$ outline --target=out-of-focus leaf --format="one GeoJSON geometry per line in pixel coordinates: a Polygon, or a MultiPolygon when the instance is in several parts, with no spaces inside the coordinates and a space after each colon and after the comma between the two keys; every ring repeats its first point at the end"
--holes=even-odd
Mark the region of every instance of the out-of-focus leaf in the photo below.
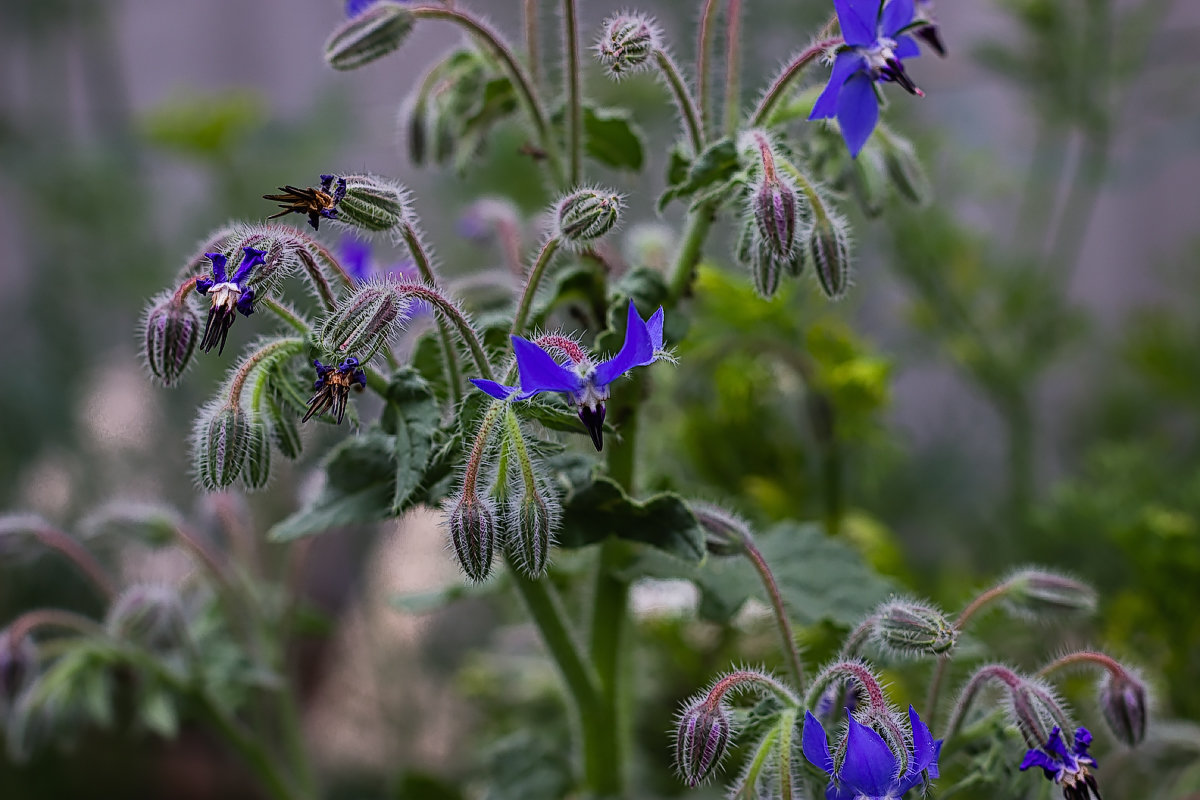
{"type": "Polygon", "coordinates": [[[142,123],[144,136],[150,144],[195,158],[212,158],[232,151],[239,143],[264,125],[267,119],[268,103],[256,93],[244,89],[219,94],[201,95],[184,95],[170,99],[148,113],[142,123]]]}
{"type": "Polygon", "coordinates": [[[486,757],[486,773],[488,777],[488,788],[484,796],[485,800],[559,800],[569,794],[574,785],[573,771],[569,753],[566,749],[566,742],[523,729],[494,743],[486,757]]]}
{"type": "Polygon", "coordinates": [[[681,497],[673,494],[659,494],[642,501],[632,500],[619,485],[606,478],[601,478],[569,494],[563,505],[563,523],[559,544],[566,548],[580,547],[602,541],[611,536],[648,545],[669,553],[686,562],[699,562],[704,556],[704,535],[694,517],[681,497]]]}

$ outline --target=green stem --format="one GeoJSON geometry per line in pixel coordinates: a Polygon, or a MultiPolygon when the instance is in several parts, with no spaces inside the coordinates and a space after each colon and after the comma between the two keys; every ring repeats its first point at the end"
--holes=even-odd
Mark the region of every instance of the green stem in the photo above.
{"type": "Polygon", "coordinates": [[[271,297],[264,297],[259,301],[260,305],[271,311],[290,327],[303,336],[308,337],[311,333],[311,327],[297,312],[271,297]]]}
{"type": "Polygon", "coordinates": [[[726,25],[726,76],[724,106],[725,118],[725,133],[728,137],[736,131],[741,111],[740,100],[740,46],[741,0],[729,0],[726,25]]]}
{"type": "MultiPolygon", "coordinates": [[[[462,397],[461,373],[458,361],[458,354],[450,331],[445,320],[440,314],[437,319],[437,324],[452,405],[457,406],[462,397]]],[[[432,287],[437,287],[438,283],[434,274],[431,261],[421,242],[415,227],[406,222],[402,228],[402,235],[423,280],[432,287]]],[[[474,339],[472,330],[470,338],[463,336],[469,345],[474,339]]],[[[476,353],[473,348],[473,353],[478,363],[480,353],[476,353]]],[[[487,360],[485,356],[481,362],[487,366],[487,360]]],[[[482,377],[490,377],[487,373],[482,377]]]]}
{"type": "Polygon", "coordinates": [[[569,173],[569,185],[574,186],[580,182],[583,147],[582,122],[581,74],[579,59],[576,5],[575,0],[563,0],[564,33],[565,39],[564,48],[567,60],[564,78],[566,83],[568,119],[569,173]]]}
{"type": "Polygon", "coordinates": [[[670,275],[668,298],[668,305],[674,305],[687,293],[693,280],[694,270],[701,258],[703,245],[715,218],[715,204],[704,203],[689,213],[684,232],[670,275]]]}
{"type": "Polygon", "coordinates": [[[557,237],[551,237],[544,244],[531,270],[521,295],[511,331],[513,335],[519,335],[524,331],[536,292],[547,268],[561,245],[561,240],[557,237]]]}
{"type": "Polygon", "coordinates": [[[798,709],[792,708],[785,710],[779,717],[778,729],[779,733],[779,783],[781,800],[792,800],[794,795],[792,761],[793,753],[792,743],[798,709]]]}
{"type": "Polygon", "coordinates": [[[757,127],[768,123],[771,114],[794,80],[798,78],[809,64],[829,48],[838,46],[843,43],[842,37],[834,37],[817,42],[802,52],[779,73],[750,117],[749,127],[757,127]]]}
{"type": "Polygon", "coordinates": [[[710,52],[713,35],[716,24],[716,16],[720,6],[720,0],[706,0],[700,19],[697,48],[696,71],[698,102],[698,112],[702,133],[708,133],[708,122],[712,117],[712,106],[710,71],[710,52]]]}
{"type": "Polygon", "coordinates": [[[540,84],[540,57],[538,23],[538,0],[524,0],[523,9],[528,68],[530,72],[530,81],[535,90],[540,84]]]}
{"type": "Polygon", "coordinates": [[[791,625],[777,582],[768,564],[752,538],[747,538],[743,543],[744,551],[758,573],[771,603],[782,642],[784,655],[797,692],[804,692],[804,670],[791,625]]]}
{"type": "Polygon", "coordinates": [[[774,726],[761,740],[753,756],[745,768],[741,777],[741,782],[737,789],[731,796],[732,800],[756,800],[759,796],[756,790],[756,784],[765,767],[771,754],[775,749],[775,745],[780,733],[780,726],[774,726]]]}
{"type": "Polygon", "coordinates": [[[695,154],[699,154],[703,148],[704,136],[695,102],[690,94],[677,66],[668,53],[660,49],[654,54],[660,70],[666,79],[674,97],[689,136],[695,154]]]}
{"type": "Polygon", "coordinates": [[[207,694],[201,694],[200,699],[200,709],[205,718],[211,723],[230,746],[236,751],[259,778],[270,796],[276,800],[300,800],[302,795],[295,793],[279,767],[270,756],[269,752],[236,722],[225,714],[207,694]]]}
{"type": "Polygon", "coordinates": [[[434,6],[419,6],[411,10],[417,18],[439,19],[456,23],[477,37],[498,56],[519,94],[533,125],[552,172],[561,179],[562,172],[558,157],[558,149],[544,109],[534,89],[532,81],[520,64],[513,52],[496,31],[476,17],[463,10],[434,6]]]}

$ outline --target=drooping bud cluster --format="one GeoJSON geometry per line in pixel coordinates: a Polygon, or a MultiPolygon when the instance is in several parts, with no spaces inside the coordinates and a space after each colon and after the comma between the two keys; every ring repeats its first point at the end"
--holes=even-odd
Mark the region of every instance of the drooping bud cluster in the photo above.
{"type": "Polygon", "coordinates": [[[151,300],[144,315],[142,325],[142,353],[146,364],[152,375],[165,387],[176,386],[190,364],[200,337],[200,320],[187,302],[186,295],[176,292],[167,292],[151,300]]]}
{"type": "Polygon", "coordinates": [[[470,580],[480,582],[486,579],[490,573],[496,539],[496,509],[493,501],[476,493],[463,494],[452,501],[448,519],[451,542],[460,567],[470,580]]]}
{"type": "Polygon", "coordinates": [[[325,59],[330,66],[339,70],[352,70],[385,56],[400,47],[414,26],[415,18],[411,10],[401,3],[381,0],[346,21],[333,31],[325,46],[325,59]]]}
{"type": "Polygon", "coordinates": [[[144,584],[130,587],[117,598],[109,609],[105,623],[108,633],[115,638],[131,642],[155,652],[170,652],[184,647],[189,640],[188,625],[181,598],[171,586],[153,584],[144,584]]]}
{"type": "Polygon", "coordinates": [[[396,289],[395,283],[372,282],[358,285],[352,293],[342,298],[334,309],[319,324],[316,334],[317,343],[321,350],[339,357],[354,356],[364,363],[375,355],[398,331],[409,310],[410,303],[396,289]]]}
{"type": "Polygon", "coordinates": [[[885,648],[904,654],[920,656],[942,655],[948,652],[955,644],[958,632],[945,615],[935,608],[927,604],[903,600],[893,600],[880,607],[874,616],[873,638],[885,648]]]}
{"type": "Polygon", "coordinates": [[[1005,588],[1004,599],[1014,613],[1034,619],[1066,615],[1089,614],[1095,611],[1097,600],[1096,593],[1090,586],[1070,577],[1043,569],[1031,568],[1017,571],[1004,581],[1005,588]]]}
{"type": "Polygon", "coordinates": [[[850,254],[849,241],[844,222],[828,212],[823,215],[817,215],[808,233],[807,239],[804,245],[806,258],[813,266],[816,277],[823,291],[829,299],[840,299],[849,287],[850,279],[850,254]]]}
{"type": "Polygon", "coordinates": [[[548,567],[549,555],[561,517],[561,509],[556,495],[543,475],[541,466],[531,453],[517,415],[509,405],[503,411],[505,416],[500,448],[509,455],[506,461],[503,457],[501,467],[508,475],[498,476],[498,481],[507,481],[507,486],[496,486],[506,505],[503,523],[503,537],[505,550],[512,562],[523,572],[531,577],[540,577],[548,567]]]}
{"type": "Polygon", "coordinates": [[[560,200],[555,210],[556,234],[564,243],[577,246],[585,246],[612,230],[617,223],[624,206],[622,196],[609,190],[588,188],[574,191],[560,200]]]}
{"type": "Polygon", "coordinates": [[[695,699],[682,710],[677,721],[675,739],[675,766],[682,780],[690,787],[695,787],[704,782],[714,774],[725,754],[733,737],[733,727],[731,715],[723,697],[711,703],[709,697],[702,697],[695,699]]]}
{"type": "Polygon", "coordinates": [[[609,18],[604,24],[603,30],[595,45],[598,60],[609,72],[615,78],[650,68],[650,59],[661,46],[661,34],[655,22],[645,15],[625,13],[609,18]]]}
{"type": "Polygon", "coordinates": [[[1100,683],[1098,697],[1099,705],[1110,730],[1119,741],[1130,747],[1138,746],[1145,737],[1148,713],[1147,689],[1145,685],[1138,677],[1127,670],[1117,672],[1106,672],[1100,683]]]}

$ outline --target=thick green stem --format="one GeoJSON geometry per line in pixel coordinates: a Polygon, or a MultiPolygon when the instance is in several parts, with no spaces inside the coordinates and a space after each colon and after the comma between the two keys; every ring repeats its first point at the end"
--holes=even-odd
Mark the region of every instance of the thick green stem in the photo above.
{"type": "Polygon", "coordinates": [[[666,79],[674,97],[683,121],[687,130],[694,153],[699,154],[703,148],[704,137],[700,119],[695,103],[675,63],[668,53],[660,49],[655,51],[655,58],[661,71],[666,79]]]}
{"type": "Polygon", "coordinates": [[[275,763],[267,749],[258,742],[253,735],[246,731],[234,720],[226,715],[208,695],[200,695],[200,710],[204,716],[224,739],[241,757],[261,781],[263,787],[274,800],[309,800],[310,795],[303,795],[293,790],[280,767],[275,763]]]}
{"type": "Polygon", "coordinates": [[[290,327],[303,336],[308,337],[311,333],[311,327],[297,312],[271,297],[264,297],[259,301],[260,305],[271,311],[290,327]]]}
{"type": "Polygon", "coordinates": [[[531,270],[522,292],[514,319],[512,330],[512,335],[518,335],[523,332],[539,285],[551,261],[561,245],[561,240],[557,237],[551,237],[544,244],[531,270]]]}
{"type": "Polygon", "coordinates": [[[668,299],[668,305],[675,305],[688,291],[693,279],[695,267],[700,261],[705,240],[715,218],[715,206],[709,203],[704,203],[689,213],[684,232],[670,275],[668,299]]]}
{"type": "Polygon", "coordinates": [[[582,119],[581,76],[579,55],[576,4],[575,0],[563,0],[564,34],[564,50],[566,58],[564,77],[566,85],[568,129],[569,167],[569,185],[576,186],[581,178],[583,148],[582,119]]]}

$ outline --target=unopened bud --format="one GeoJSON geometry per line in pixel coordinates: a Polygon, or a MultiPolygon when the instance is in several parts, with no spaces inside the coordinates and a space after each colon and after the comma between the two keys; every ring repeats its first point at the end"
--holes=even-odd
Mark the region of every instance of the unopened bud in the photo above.
{"type": "Polygon", "coordinates": [[[777,255],[784,258],[790,258],[794,251],[797,222],[797,200],[796,193],[792,187],[776,176],[771,179],[760,181],[753,193],[753,215],[761,240],[777,255]]]}
{"type": "Polygon", "coordinates": [[[269,481],[271,465],[271,451],[272,437],[269,423],[265,418],[257,415],[251,415],[250,420],[245,468],[242,477],[243,483],[247,489],[254,490],[264,488],[269,481]]]}
{"type": "Polygon", "coordinates": [[[946,653],[954,646],[957,636],[957,631],[949,620],[939,611],[929,606],[909,601],[894,601],[884,604],[877,613],[873,633],[877,641],[887,647],[903,653],[918,655],[940,655],[946,653]]]}
{"type": "Polygon", "coordinates": [[[1099,705],[1109,728],[1117,739],[1131,748],[1141,743],[1145,736],[1147,720],[1147,691],[1145,685],[1135,676],[1125,671],[1120,673],[1106,673],[1100,684],[1099,693],[1099,705]]]}
{"type": "Polygon", "coordinates": [[[928,201],[931,192],[929,180],[911,143],[906,140],[894,137],[884,144],[883,156],[887,174],[898,192],[914,204],[923,205],[928,201]]]}
{"type": "Polygon", "coordinates": [[[496,532],[495,511],[490,499],[474,494],[461,496],[454,504],[447,518],[451,539],[460,567],[470,580],[480,583],[487,578],[491,569],[496,532]]]}
{"type": "Polygon", "coordinates": [[[397,331],[408,310],[409,302],[400,295],[393,286],[383,283],[368,283],[357,286],[352,294],[340,300],[336,308],[318,325],[317,338],[321,350],[340,356],[355,354],[361,363],[366,363],[397,331]]]}
{"type": "Polygon", "coordinates": [[[736,255],[738,262],[746,266],[750,271],[757,293],[764,298],[771,298],[778,289],[785,272],[795,275],[799,273],[802,267],[802,261],[798,252],[787,258],[778,256],[769,244],[762,239],[753,221],[748,218],[743,225],[739,237],[736,255]]]}
{"type": "Polygon", "coordinates": [[[240,476],[245,464],[249,444],[250,426],[247,414],[239,407],[222,403],[215,408],[209,407],[203,410],[195,432],[194,449],[197,476],[202,487],[207,491],[219,491],[233,484],[240,476]]]}
{"type": "Polygon", "coordinates": [[[1025,569],[1013,574],[1006,582],[1005,598],[1012,610],[1019,614],[1035,618],[1068,614],[1088,614],[1095,611],[1097,600],[1096,592],[1089,586],[1069,577],[1042,569],[1025,569]]]}
{"type": "Polygon", "coordinates": [[[513,561],[526,575],[537,578],[544,573],[548,562],[548,556],[558,522],[558,506],[552,497],[548,501],[538,492],[524,492],[521,497],[513,502],[510,510],[506,535],[506,549],[513,561]]]}
{"type": "Polygon", "coordinates": [[[1031,679],[1022,678],[1015,686],[1011,686],[1006,698],[1006,705],[1010,718],[1030,747],[1037,747],[1047,742],[1054,727],[1067,717],[1053,690],[1049,686],[1031,679]]]}
{"type": "Polygon", "coordinates": [[[265,401],[265,412],[269,420],[273,443],[284,457],[293,460],[301,455],[303,445],[295,414],[286,408],[285,402],[276,396],[268,396],[265,401]]]}
{"type": "Polygon", "coordinates": [[[186,301],[177,301],[169,294],[155,299],[147,309],[143,322],[143,357],[151,373],[163,386],[170,387],[177,384],[191,362],[197,345],[201,326],[199,318],[186,301]]]}
{"type": "Polygon", "coordinates": [[[845,293],[849,284],[849,270],[850,260],[848,240],[843,225],[826,214],[815,219],[806,243],[806,255],[813,265],[815,274],[824,293],[831,299],[840,299],[845,293]]]}
{"type": "Polygon", "coordinates": [[[345,175],[346,191],[339,204],[339,221],[373,232],[389,231],[397,228],[405,221],[408,194],[406,189],[396,183],[371,175],[345,175]]]}
{"type": "Polygon", "coordinates": [[[700,502],[691,502],[689,507],[705,534],[705,545],[708,552],[714,555],[723,556],[739,555],[745,551],[745,545],[752,537],[750,530],[745,522],[732,513],[716,505],[700,502]]]}
{"type": "Polygon", "coordinates": [[[351,70],[371,62],[397,49],[412,30],[416,18],[411,10],[400,3],[381,0],[356,16],[346,21],[333,31],[325,46],[325,59],[329,65],[338,70],[351,70]]]}
{"type": "Polygon", "coordinates": [[[610,18],[605,22],[603,31],[595,46],[598,61],[615,77],[649,68],[651,56],[661,47],[661,35],[656,24],[648,17],[638,14],[621,14],[610,18]]]}
{"type": "Polygon", "coordinates": [[[6,720],[9,712],[25,692],[33,685],[38,673],[38,651],[30,635],[22,635],[19,640],[14,639],[13,630],[0,630],[0,721],[6,720]]]}
{"type": "Polygon", "coordinates": [[[729,713],[722,702],[710,703],[705,700],[696,702],[684,709],[677,723],[675,746],[676,767],[681,777],[689,786],[694,787],[708,779],[716,769],[728,748],[732,735],[732,725],[729,713]]]}
{"type": "Polygon", "coordinates": [[[610,231],[616,225],[624,204],[620,195],[607,190],[583,189],[569,194],[559,202],[557,210],[557,235],[566,242],[583,245],[599,238],[610,231]]]}
{"type": "Polygon", "coordinates": [[[164,585],[134,585],[126,590],[115,600],[106,617],[106,630],[116,638],[132,642],[153,651],[160,652],[178,649],[188,641],[187,622],[181,599],[174,589],[164,585]]]}

